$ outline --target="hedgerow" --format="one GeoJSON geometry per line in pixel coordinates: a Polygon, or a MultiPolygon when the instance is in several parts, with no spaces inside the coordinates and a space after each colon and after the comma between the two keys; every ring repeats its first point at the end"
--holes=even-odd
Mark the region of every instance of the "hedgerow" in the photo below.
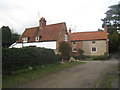
{"type": "Polygon", "coordinates": [[[18,70],[23,69],[30,67],[34,67],[33,68],[38,66],[47,65],[45,64],[50,64],[54,63],[58,61],[58,57],[57,56],[54,52],[54,51],[50,49],[31,47],[27,48],[2,48],[2,74],[4,75],[2,76],[11,74],[18,70]]]}

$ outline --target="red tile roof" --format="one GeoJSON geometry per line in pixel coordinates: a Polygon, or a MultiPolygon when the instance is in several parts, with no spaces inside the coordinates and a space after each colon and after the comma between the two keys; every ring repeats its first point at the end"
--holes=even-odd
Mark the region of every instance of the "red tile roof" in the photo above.
{"type": "MultiPolygon", "coordinates": [[[[24,37],[28,37],[31,38],[27,41],[30,42],[34,42],[35,40],[35,36],[41,36],[40,42],[41,41],[50,41],[57,40],[60,32],[62,31],[60,30],[64,30],[62,28],[64,24],[66,26],[65,22],[63,22],[61,23],[54,24],[43,26],[45,27],[41,27],[39,30],[39,27],[29,28],[25,29],[24,33],[22,35],[18,41],[18,42],[22,42],[22,38],[24,37]]],[[[67,27],[66,30],[67,32],[67,27]]]]}
{"type": "Polygon", "coordinates": [[[39,27],[35,27],[31,28],[26,28],[22,35],[19,39],[18,42],[22,42],[22,38],[24,37],[28,37],[31,38],[27,41],[30,42],[35,41],[35,36],[39,29],[39,27]]]}
{"type": "Polygon", "coordinates": [[[40,30],[40,31],[37,35],[37,36],[41,36],[41,40],[39,41],[44,41],[53,40],[57,40],[60,32],[61,32],[62,28],[65,23],[57,23],[59,24],[54,24],[45,26],[44,28],[40,30]]]}
{"type": "Polygon", "coordinates": [[[104,39],[108,39],[107,33],[103,31],[95,31],[91,32],[81,32],[73,33],[69,34],[69,40],[72,41],[85,40],[95,40],[99,39],[97,40],[104,39]]]}

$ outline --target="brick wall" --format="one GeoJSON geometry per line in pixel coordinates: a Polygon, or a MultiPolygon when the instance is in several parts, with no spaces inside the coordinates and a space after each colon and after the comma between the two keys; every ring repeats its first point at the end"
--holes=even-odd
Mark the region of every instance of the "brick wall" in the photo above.
{"type": "Polygon", "coordinates": [[[76,48],[77,51],[75,52],[73,52],[73,54],[78,55],[79,54],[78,51],[79,49],[83,49],[83,42],[81,41],[74,41],[75,43],[74,45],[72,41],[71,43],[72,45],[72,48],[76,48]]]}
{"type": "Polygon", "coordinates": [[[65,36],[67,33],[67,29],[65,25],[63,25],[61,32],[60,31],[59,36],[56,42],[56,51],[59,55],[60,53],[58,49],[59,49],[59,43],[63,41],[65,41],[65,36]]]}

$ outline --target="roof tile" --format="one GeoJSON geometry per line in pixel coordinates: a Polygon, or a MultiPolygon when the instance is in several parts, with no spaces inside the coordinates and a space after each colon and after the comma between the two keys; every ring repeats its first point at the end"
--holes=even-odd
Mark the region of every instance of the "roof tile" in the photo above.
{"type": "Polygon", "coordinates": [[[27,28],[25,30],[22,35],[19,39],[18,42],[22,42],[22,38],[25,37],[29,37],[28,43],[29,42],[34,42],[35,40],[35,36],[41,36],[40,42],[41,41],[50,41],[57,40],[58,37],[61,30],[62,30],[62,26],[65,25],[65,22],[60,23],[54,24],[43,26],[45,27],[40,27],[40,30],[39,27],[27,28]]]}
{"type": "Polygon", "coordinates": [[[70,41],[74,41],[83,40],[91,40],[104,39],[108,39],[107,33],[106,33],[103,31],[96,31],[92,32],[81,32],[73,33],[69,34],[69,37],[70,41]]]}

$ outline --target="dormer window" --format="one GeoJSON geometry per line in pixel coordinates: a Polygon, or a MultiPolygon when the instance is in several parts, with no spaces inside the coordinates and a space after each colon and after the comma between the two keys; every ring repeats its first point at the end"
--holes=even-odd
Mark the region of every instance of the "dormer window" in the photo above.
{"type": "Polygon", "coordinates": [[[37,41],[39,41],[39,36],[36,36],[35,39],[37,41]]]}
{"type": "Polygon", "coordinates": [[[23,43],[24,42],[27,42],[28,41],[28,37],[26,37],[22,38],[23,43]]]}
{"type": "Polygon", "coordinates": [[[42,36],[36,36],[35,39],[35,41],[40,41],[41,37],[42,36]]]}

